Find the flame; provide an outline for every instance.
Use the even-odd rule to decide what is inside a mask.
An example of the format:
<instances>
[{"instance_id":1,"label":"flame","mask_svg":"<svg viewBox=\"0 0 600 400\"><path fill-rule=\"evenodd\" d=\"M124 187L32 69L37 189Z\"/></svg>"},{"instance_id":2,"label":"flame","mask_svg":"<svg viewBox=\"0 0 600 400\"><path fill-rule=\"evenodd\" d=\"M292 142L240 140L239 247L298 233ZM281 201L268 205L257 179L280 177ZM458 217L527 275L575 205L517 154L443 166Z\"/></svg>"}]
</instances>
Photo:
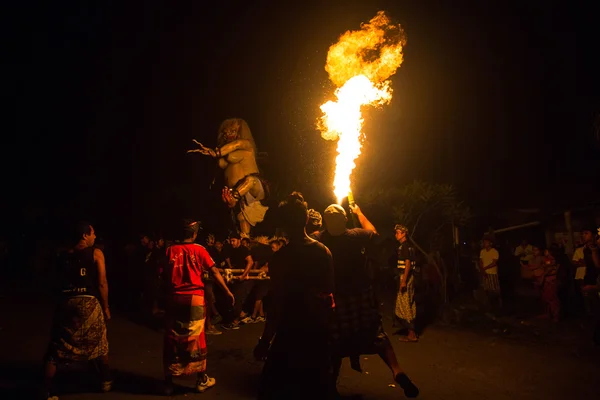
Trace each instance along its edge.
<instances>
[{"instance_id":1,"label":"flame","mask_svg":"<svg viewBox=\"0 0 600 400\"><path fill-rule=\"evenodd\" d=\"M333 185L335 195L339 204L350 191L350 179L352 171L355 167L355 161L360 154L363 140L362 126L364 121L361 110L363 105L379 106L390 103L392 96L392 92L388 78L393 75L400 66L403 60L402 49L406 42L400 25L393 25L384 12L380 11L369 23L362 24L360 31L348 31L341 36L338 42L329 48L326 67L330 79L337 87L335 93L336 101L328 101L320 107L323 113L317 124L323 138L327 140L338 140L335 175Z\"/></svg>"}]
</instances>

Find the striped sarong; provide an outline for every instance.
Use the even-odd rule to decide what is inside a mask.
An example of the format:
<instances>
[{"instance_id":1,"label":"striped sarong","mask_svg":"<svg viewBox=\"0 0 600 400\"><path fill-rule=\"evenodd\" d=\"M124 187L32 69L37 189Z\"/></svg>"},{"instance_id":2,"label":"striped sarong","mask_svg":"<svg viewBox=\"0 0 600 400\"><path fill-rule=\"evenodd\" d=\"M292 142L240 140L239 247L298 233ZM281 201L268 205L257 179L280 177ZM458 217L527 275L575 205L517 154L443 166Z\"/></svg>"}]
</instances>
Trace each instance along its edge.
<instances>
[{"instance_id":1,"label":"striped sarong","mask_svg":"<svg viewBox=\"0 0 600 400\"><path fill-rule=\"evenodd\" d=\"M196 373L204 373L206 369L206 360L207 352L205 336L205 302L203 296L195 295L175 295L168 300L165 318L165 331L163 353L163 362L165 371L174 376L189 375Z\"/></svg>"},{"instance_id":2,"label":"striped sarong","mask_svg":"<svg viewBox=\"0 0 600 400\"><path fill-rule=\"evenodd\" d=\"M495 274L485 273L483 279L483 287L486 292L496 293L500 293L500 287L499 283L498 274Z\"/></svg>"}]
</instances>

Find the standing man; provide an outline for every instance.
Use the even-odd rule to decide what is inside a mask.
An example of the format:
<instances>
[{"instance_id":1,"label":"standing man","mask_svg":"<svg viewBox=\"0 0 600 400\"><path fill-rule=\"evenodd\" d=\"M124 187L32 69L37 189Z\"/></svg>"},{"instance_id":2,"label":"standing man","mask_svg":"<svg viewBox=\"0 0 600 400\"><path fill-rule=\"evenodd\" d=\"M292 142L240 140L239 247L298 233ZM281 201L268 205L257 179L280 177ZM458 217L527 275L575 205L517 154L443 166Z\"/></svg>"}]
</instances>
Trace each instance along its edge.
<instances>
[{"instance_id":1,"label":"standing man","mask_svg":"<svg viewBox=\"0 0 600 400\"><path fill-rule=\"evenodd\" d=\"M306 235L305 226L307 222L307 206L301 194L295 192L279 205L278 228L282 229L289 238L289 244L273 254L269 266L271 272L273 301L268 313L264 331L254 351L255 357L259 360L266 360L260 380L258 400L299 399L328 400L335 398L335 381L332 376L330 331L334 306L333 293L334 284L332 258L331 254L325 246Z\"/></svg>"},{"instance_id":2,"label":"standing man","mask_svg":"<svg viewBox=\"0 0 600 400\"><path fill-rule=\"evenodd\" d=\"M515 250L514 254L519 260L521 267L521 278L524 279L531 280L533 277L531 271L528 267L529 262L533 260L533 248L526 239L523 239L521 243Z\"/></svg>"},{"instance_id":3,"label":"standing man","mask_svg":"<svg viewBox=\"0 0 600 400\"><path fill-rule=\"evenodd\" d=\"M389 367L394 379L403 389L406 397L416 397L419 391L399 366L394 350L388 337L383 328L379 305L375 297L372 280L368 270L366 255L372 248L379 236L376 229L357 205L350 205L351 210L357 217L362 228L346 229L347 217L344 208L337 204L332 204L324 210L325 230L312 236L330 249L333 258L335 285L334 295L336 307L333 328L333 342L334 377L337 381L343 358L349 357L353 369L362 372L360 365L360 354L377 354Z\"/></svg>"},{"instance_id":4,"label":"standing man","mask_svg":"<svg viewBox=\"0 0 600 400\"><path fill-rule=\"evenodd\" d=\"M215 305L216 299L214 292L213 282L209 273L205 273L203 277L204 285L204 291L206 307L205 306L206 314L206 335L219 335L223 333L214 326L215 321L220 321L216 317L220 317ZM209 234L206 241L206 249L213 260L217 268L221 268L219 257L219 252L216 248L216 242L214 234Z\"/></svg>"},{"instance_id":5,"label":"standing man","mask_svg":"<svg viewBox=\"0 0 600 400\"><path fill-rule=\"evenodd\" d=\"M480 261L479 265L482 276L483 283L483 287L487 295L490 304L497 302L499 307L502 307L501 292L498 276L498 267L499 253L493 246L493 238L489 235L483 237L483 248L480 253Z\"/></svg>"},{"instance_id":6,"label":"standing man","mask_svg":"<svg viewBox=\"0 0 600 400\"><path fill-rule=\"evenodd\" d=\"M206 361L207 351L205 335L205 306L203 272L209 272L217 284L222 287L226 294L234 301L233 295L229 290L210 256L204 247L195 243L199 228L199 222L191 220L184 220L181 233L181 242L171 245L166 251L168 263L164 271L164 278L167 282L167 307L165 317L165 330L163 354L163 361L165 380L164 394L170 396L173 392L173 376L197 374L196 390L203 392L216 384L216 380L206 374Z\"/></svg>"},{"instance_id":7,"label":"standing man","mask_svg":"<svg viewBox=\"0 0 600 400\"><path fill-rule=\"evenodd\" d=\"M402 225L398 224L394 226L395 234L395 238L400 244L397 250L397 267L400 273L400 283L395 308L395 315L401 322L408 331L408 335L399 339L404 342L417 342L418 338L415 329L416 310L414 276L414 251L408 240L408 228Z\"/></svg>"},{"instance_id":8,"label":"standing man","mask_svg":"<svg viewBox=\"0 0 600 400\"><path fill-rule=\"evenodd\" d=\"M228 316L229 322L223 325L223 328L228 330L235 329L239 329L240 321L242 314L244 303L253 286L253 282L248 280L249 273L254 263L250 251L247 247L241 245L241 236L237 233L232 233L229 238L231 246L226 261L229 269L244 269L243 273L239 277L238 281L231 284L236 301ZM244 318L244 323L251 322L251 318L248 316Z\"/></svg>"},{"instance_id":9,"label":"standing man","mask_svg":"<svg viewBox=\"0 0 600 400\"><path fill-rule=\"evenodd\" d=\"M101 391L106 392L111 390L112 384L108 362L108 346L106 322L111 317L108 300L108 287L104 255L100 249L94 248L96 236L93 226L86 222L80 222L75 227L72 237L76 244L59 256L58 269L58 304L55 312L51 337L44 360L45 368L42 396L44 400L50 397L50 392L53 379L56 373L58 364L81 361L96 361L101 377Z\"/></svg>"}]
</instances>

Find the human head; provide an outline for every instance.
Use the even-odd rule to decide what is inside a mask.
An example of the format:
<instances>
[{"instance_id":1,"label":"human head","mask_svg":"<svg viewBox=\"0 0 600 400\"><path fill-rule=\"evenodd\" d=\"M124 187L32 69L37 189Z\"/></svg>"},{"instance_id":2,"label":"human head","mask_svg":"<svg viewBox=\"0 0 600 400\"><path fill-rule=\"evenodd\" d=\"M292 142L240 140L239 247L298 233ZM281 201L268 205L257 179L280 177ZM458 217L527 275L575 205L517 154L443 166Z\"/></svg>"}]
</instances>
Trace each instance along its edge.
<instances>
[{"instance_id":1,"label":"human head","mask_svg":"<svg viewBox=\"0 0 600 400\"><path fill-rule=\"evenodd\" d=\"M231 245L233 248L237 248L240 247L241 243L241 237L238 232L230 234L229 239L229 241Z\"/></svg>"},{"instance_id":2,"label":"human head","mask_svg":"<svg viewBox=\"0 0 600 400\"><path fill-rule=\"evenodd\" d=\"M182 222L182 240L185 240L193 242L196 240L198 233L200 229L200 222L192 219L184 219Z\"/></svg>"},{"instance_id":3,"label":"human head","mask_svg":"<svg viewBox=\"0 0 600 400\"><path fill-rule=\"evenodd\" d=\"M206 240L207 245L209 246L213 246L215 243L215 237L213 233L209 234Z\"/></svg>"},{"instance_id":4,"label":"human head","mask_svg":"<svg viewBox=\"0 0 600 400\"><path fill-rule=\"evenodd\" d=\"M81 221L76 224L73 230L73 237L79 244L83 244L87 247L93 247L96 239L96 235L93 226L89 223L85 221Z\"/></svg>"},{"instance_id":5,"label":"human head","mask_svg":"<svg viewBox=\"0 0 600 400\"><path fill-rule=\"evenodd\" d=\"M521 243L522 248L523 247L527 247L528 245L528 241L527 239L523 239Z\"/></svg>"},{"instance_id":6,"label":"human head","mask_svg":"<svg viewBox=\"0 0 600 400\"><path fill-rule=\"evenodd\" d=\"M403 242L406 238L408 234L408 228L405 226L400 224L396 224L394 228L395 233L395 237L399 242Z\"/></svg>"},{"instance_id":7,"label":"human head","mask_svg":"<svg viewBox=\"0 0 600 400\"><path fill-rule=\"evenodd\" d=\"M532 245L532 251L534 256L538 256L542 255L543 249L539 246L534 245L533 247Z\"/></svg>"},{"instance_id":8,"label":"human head","mask_svg":"<svg viewBox=\"0 0 600 400\"><path fill-rule=\"evenodd\" d=\"M247 238L245 237L241 239L241 245L249 249L250 247L250 240Z\"/></svg>"},{"instance_id":9,"label":"human head","mask_svg":"<svg viewBox=\"0 0 600 400\"><path fill-rule=\"evenodd\" d=\"M491 235L487 235L483 237L483 247L486 248L491 248L493 244L493 239Z\"/></svg>"},{"instance_id":10,"label":"human head","mask_svg":"<svg viewBox=\"0 0 600 400\"><path fill-rule=\"evenodd\" d=\"M140 244L144 247L148 247L148 246L151 241L151 239L149 235L147 234L141 234L140 237Z\"/></svg>"},{"instance_id":11,"label":"human head","mask_svg":"<svg viewBox=\"0 0 600 400\"><path fill-rule=\"evenodd\" d=\"M322 218L321 214L317 211L313 209L309 209L308 212L308 220L307 229L311 232L313 232L321 229L322 225Z\"/></svg>"},{"instance_id":12,"label":"human head","mask_svg":"<svg viewBox=\"0 0 600 400\"><path fill-rule=\"evenodd\" d=\"M288 195L284 201L280 202L278 209L278 218L279 228L289 235L300 234L300 233L304 234L306 225L308 218L307 210L307 205L301 193L297 192L293 192Z\"/></svg>"},{"instance_id":13,"label":"human head","mask_svg":"<svg viewBox=\"0 0 600 400\"><path fill-rule=\"evenodd\" d=\"M279 239L274 239L270 241L270 247L273 252L277 252L282 246Z\"/></svg>"},{"instance_id":14,"label":"human head","mask_svg":"<svg viewBox=\"0 0 600 400\"><path fill-rule=\"evenodd\" d=\"M596 230L591 227L585 227L582 231L582 239L585 244L592 244L594 240L594 235L596 231Z\"/></svg>"},{"instance_id":15,"label":"human head","mask_svg":"<svg viewBox=\"0 0 600 400\"><path fill-rule=\"evenodd\" d=\"M324 218L326 226L326 230L333 236L338 236L345 232L346 228L347 218L346 213L343 207L337 204L331 204L325 209L324 214Z\"/></svg>"},{"instance_id":16,"label":"human head","mask_svg":"<svg viewBox=\"0 0 600 400\"><path fill-rule=\"evenodd\" d=\"M215 241L215 245L214 245L217 251L221 252L223 248L223 244L222 241Z\"/></svg>"}]
</instances>

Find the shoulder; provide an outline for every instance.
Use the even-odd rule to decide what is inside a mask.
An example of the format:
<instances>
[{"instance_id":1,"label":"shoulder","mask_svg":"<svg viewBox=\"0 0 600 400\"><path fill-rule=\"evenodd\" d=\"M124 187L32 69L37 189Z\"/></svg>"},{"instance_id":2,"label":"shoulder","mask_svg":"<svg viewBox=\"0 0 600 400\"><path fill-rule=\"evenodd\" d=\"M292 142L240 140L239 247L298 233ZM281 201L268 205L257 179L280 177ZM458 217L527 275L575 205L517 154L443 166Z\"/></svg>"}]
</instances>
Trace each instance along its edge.
<instances>
[{"instance_id":1,"label":"shoulder","mask_svg":"<svg viewBox=\"0 0 600 400\"><path fill-rule=\"evenodd\" d=\"M322 243L316 240L309 244L309 245L314 247L315 251L325 256L330 257L331 257L331 253L328 247Z\"/></svg>"},{"instance_id":2,"label":"shoulder","mask_svg":"<svg viewBox=\"0 0 600 400\"><path fill-rule=\"evenodd\" d=\"M104 259L104 254L101 249L97 248L92 248L91 252L92 252L94 259Z\"/></svg>"},{"instance_id":3,"label":"shoulder","mask_svg":"<svg viewBox=\"0 0 600 400\"><path fill-rule=\"evenodd\" d=\"M495 255L497 258L499 255L499 253L497 249L493 248L489 251L493 254L491 255Z\"/></svg>"},{"instance_id":4,"label":"shoulder","mask_svg":"<svg viewBox=\"0 0 600 400\"><path fill-rule=\"evenodd\" d=\"M205 247L201 245L196 243L192 243L191 245L190 243L190 247L195 250L195 251L204 253L208 253L208 251Z\"/></svg>"},{"instance_id":5,"label":"shoulder","mask_svg":"<svg viewBox=\"0 0 600 400\"><path fill-rule=\"evenodd\" d=\"M369 239L376 235L376 232L369 230L368 230L361 228L353 228L348 230L347 229L347 234L352 235L350 236L357 237L363 239Z\"/></svg>"}]
</instances>

